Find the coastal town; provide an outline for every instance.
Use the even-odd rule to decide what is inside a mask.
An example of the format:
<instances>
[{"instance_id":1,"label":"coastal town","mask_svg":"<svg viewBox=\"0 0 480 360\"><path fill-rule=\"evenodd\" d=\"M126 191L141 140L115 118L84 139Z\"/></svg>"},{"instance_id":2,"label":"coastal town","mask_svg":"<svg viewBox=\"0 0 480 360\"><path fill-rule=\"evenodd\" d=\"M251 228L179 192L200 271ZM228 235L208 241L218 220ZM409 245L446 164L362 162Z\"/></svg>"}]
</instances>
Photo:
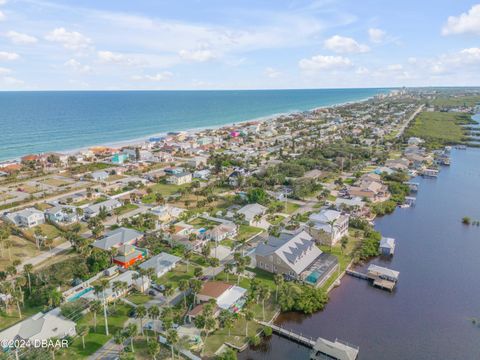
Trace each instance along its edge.
<instances>
[{"instance_id":1,"label":"coastal town","mask_svg":"<svg viewBox=\"0 0 480 360\"><path fill-rule=\"evenodd\" d=\"M396 270L371 264L364 273L355 267L375 257L392 257L401 245L389 234L375 231L374 220L402 208L414 207L420 187L413 177L422 176L435 179L443 167L451 165L450 150L480 146L480 133L473 118L480 100L480 92L472 89L397 89L367 100L215 128L192 131L173 131L124 146L97 146L72 152L29 154L19 159L0 163L0 335L3 359L236 359L236 354L276 333L311 348L311 359L355 360L361 350L346 339L306 338L275 325L276 316L285 312L316 313L328 304L329 293L348 275L365 280L380 291L394 292L401 283L401 274ZM33 346L47 340L50 346Z\"/></svg>"}]
</instances>

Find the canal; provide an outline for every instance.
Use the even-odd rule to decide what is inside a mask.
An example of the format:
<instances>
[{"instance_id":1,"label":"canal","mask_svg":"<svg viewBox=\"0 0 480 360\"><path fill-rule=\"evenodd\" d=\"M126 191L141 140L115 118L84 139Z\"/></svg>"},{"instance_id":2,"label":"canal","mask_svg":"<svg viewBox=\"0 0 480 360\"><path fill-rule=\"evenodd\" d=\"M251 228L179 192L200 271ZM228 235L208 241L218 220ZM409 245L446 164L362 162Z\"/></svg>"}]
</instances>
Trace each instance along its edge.
<instances>
[{"instance_id":1,"label":"canal","mask_svg":"<svg viewBox=\"0 0 480 360\"><path fill-rule=\"evenodd\" d=\"M466 150L452 150L452 166L443 167L437 179L414 179L420 183L416 206L408 209L397 209L393 214L376 220L375 226L384 236L393 237L398 241L394 257L390 260L377 258L371 262L400 271L400 277L397 289L392 293L374 288L365 281L345 276L340 286L331 292L330 301L324 311L308 316L292 313L283 314L277 320L277 324L314 338L319 336L332 340L336 338L347 341L360 347L359 360L435 360L439 359L460 360L480 359L480 326L473 324L471 318L480 318L480 227L462 225L461 220L464 215L480 221L480 149L470 148ZM310 350L275 335L254 349L248 349L239 355L239 359L307 359Z\"/></svg>"}]
</instances>

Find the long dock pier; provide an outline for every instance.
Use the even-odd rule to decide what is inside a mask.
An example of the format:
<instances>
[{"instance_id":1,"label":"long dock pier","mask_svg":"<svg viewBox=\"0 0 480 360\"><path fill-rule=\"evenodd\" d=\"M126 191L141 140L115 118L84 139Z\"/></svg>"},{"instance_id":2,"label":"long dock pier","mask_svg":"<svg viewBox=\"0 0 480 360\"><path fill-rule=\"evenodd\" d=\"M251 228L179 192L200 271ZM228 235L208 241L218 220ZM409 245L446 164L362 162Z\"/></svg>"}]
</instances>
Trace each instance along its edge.
<instances>
[{"instance_id":1,"label":"long dock pier","mask_svg":"<svg viewBox=\"0 0 480 360\"><path fill-rule=\"evenodd\" d=\"M290 330L286 329L283 328L273 324L267 323L262 321L258 321L259 324L270 327L274 333L275 332L277 334L292 340L303 345L308 347L313 348L316 342L313 338L309 338L302 335L303 334L298 334Z\"/></svg>"}]
</instances>

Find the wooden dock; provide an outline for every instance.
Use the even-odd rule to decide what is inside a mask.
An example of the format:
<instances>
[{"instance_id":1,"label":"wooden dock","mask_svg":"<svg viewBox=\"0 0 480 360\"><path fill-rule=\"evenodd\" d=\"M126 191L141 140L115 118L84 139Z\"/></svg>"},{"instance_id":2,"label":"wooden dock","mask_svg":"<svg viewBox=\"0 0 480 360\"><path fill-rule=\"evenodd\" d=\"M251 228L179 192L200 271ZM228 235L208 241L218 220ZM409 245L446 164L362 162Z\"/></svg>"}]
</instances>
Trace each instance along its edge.
<instances>
[{"instance_id":1,"label":"wooden dock","mask_svg":"<svg viewBox=\"0 0 480 360\"><path fill-rule=\"evenodd\" d=\"M358 272L347 268L346 273L351 276L362 279L372 282L373 286L386 290L393 291L396 285L396 282L391 280L385 279L373 274L368 273L364 273Z\"/></svg>"},{"instance_id":2,"label":"wooden dock","mask_svg":"<svg viewBox=\"0 0 480 360\"><path fill-rule=\"evenodd\" d=\"M312 338L307 337L302 335L303 334L298 334L290 330L286 329L285 329L276 325L268 323L261 321L256 321L260 324L271 328L273 332L277 334L287 338L312 349L316 342L317 341Z\"/></svg>"}]
</instances>

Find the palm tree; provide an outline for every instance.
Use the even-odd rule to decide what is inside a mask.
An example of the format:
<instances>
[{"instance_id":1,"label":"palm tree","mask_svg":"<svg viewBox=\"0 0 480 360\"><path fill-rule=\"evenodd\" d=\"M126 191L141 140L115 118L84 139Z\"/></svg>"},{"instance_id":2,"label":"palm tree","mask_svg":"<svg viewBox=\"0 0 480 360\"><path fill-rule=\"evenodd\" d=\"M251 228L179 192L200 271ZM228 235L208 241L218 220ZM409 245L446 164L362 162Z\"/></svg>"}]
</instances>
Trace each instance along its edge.
<instances>
[{"instance_id":1,"label":"palm tree","mask_svg":"<svg viewBox=\"0 0 480 360\"><path fill-rule=\"evenodd\" d=\"M252 310L246 309L244 313L245 321L246 321L245 334L246 338L248 335L248 322L253 320L254 318L254 314Z\"/></svg>"},{"instance_id":2,"label":"palm tree","mask_svg":"<svg viewBox=\"0 0 480 360\"><path fill-rule=\"evenodd\" d=\"M343 236L341 239L341 244L342 254L343 254L348 244L349 240L347 236Z\"/></svg>"},{"instance_id":3,"label":"palm tree","mask_svg":"<svg viewBox=\"0 0 480 360\"><path fill-rule=\"evenodd\" d=\"M174 345L179 342L178 332L174 329L169 329L167 332L166 340L170 343L172 355L172 359L174 359Z\"/></svg>"},{"instance_id":4,"label":"palm tree","mask_svg":"<svg viewBox=\"0 0 480 360\"><path fill-rule=\"evenodd\" d=\"M97 321L97 312L100 311L101 307L101 305L100 301L96 300L90 303L90 311L92 311L94 316L94 330L96 333Z\"/></svg>"},{"instance_id":5,"label":"palm tree","mask_svg":"<svg viewBox=\"0 0 480 360\"><path fill-rule=\"evenodd\" d=\"M275 274L277 275L274 275L274 281L276 285L275 301L278 302L278 291L279 287L281 287L284 283L284 279L283 275L279 274Z\"/></svg>"},{"instance_id":6,"label":"palm tree","mask_svg":"<svg viewBox=\"0 0 480 360\"><path fill-rule=\"evenodd\" d=\"M334 236L334 227L337 220L338 219L333 219L329 221L326 223L330 225L331 233L330 246L330 250L331 250L333 242Z\"/></svg>"},{"instance_id":7,"label":"palm tree","mask_svg":"<svg viewBox=\"0 0 480 360\"><path fill-rule=\"evenodd\" d=\"M107 309L107 304L105 295L105 291L108 286L108 280L104 279L102 279L99 284L95 285L94 286L94 290L97 295L97 296L101 293L102 293L104 314L105 326L106 335L108 336L109 334L108 324Z\"/></svg>"},{"instance_id":8,"label":"palm tree","mask_svg":"<svg viewBox=\"0 0 480 360\"><path fill-rule=\"evenodd\" d=\"M83 324L79 324L76 328L77 333L82 339L82 345L84 350L85 348L85 344L84 337L88 335L89 331L89 327L87 325Z\"/></svg>"},{"instance_id":9,"label":"palm tree","mask_svg":"<svg viewBox=\"0 0 480 360\"><path fill-rule=\"evenodd\" d=\"M133 339L134 337L137 333L137 326L134 324L132 323L128 325L125 330L126 333L128 338L130 338L131 349L133 353L135 352L133 343Z\"/></svg>"},{"instance_id":10,"label":"palm tree","mask_svg":"<svg viewBox=\"0 0 480 360\"><path fill-rule=\"evenodd\" d=\"M260 296L262 299L262 313L263 321L265 321L265 300L269 298L270 296L270 289L266 286L264 285L260 287Z\"/></svg>"},{"instance_id":11,"label":"palm tree","mask_svg":"<svg viewBox=\"0 0 480 360\"><path fill-rule=\"evenodd\" d=\"M172 309L169 307L164 307L160 315L160 318L162 323L162 327L164 331L170 329L173 324L173 319Z\"/></svg>"},{"instance_id":12,"label":"palm tree","mask_svg":"<svg viewBox=\"0 0 480 360\"><path fill-rule=\"evenodd\" d=\"M136 317L140 319L141 331L142 335L144 335L143 321L145 317L147 314L147 310L145 306L141 305L136 308Z\"/></svg>"},{"instance_id":13,"label":"palm tree","mask_svg":"<svg viewBox=\"0 0 480 360\"><path fill-rule=\"evenodd\" d=\"M5 248L8 249L9 258L10 262L12 260L11 255L11 247L13 246L13 242L10 240L6 240L5 243Z\"/></svg>"},{"instance_id":14,"label":"palm tree","mask_svg":"<svg viewBox=\"0 0 480 360\"><path fill-rule=\"evenodd\" d=\"M205 321L204 330L206 335L205 337L204 344L206 343L209 333L215 329L216 325L216 321L212 314L208 314L210 315L205 315ZM205 348L205 345L202 349L202 355Z\"/></svg>"},{"instance_id":15,"label":"palm tree","mask_svg":"<svg viewBox=\"0 0 480 360\"><path fill-rule=\"evenodd\" d=\"M188 280L184 279L183 279L179 281L179 290L183 293L184 305L185 309L187 307L186 300L186 292L189 288L189 284Z\"/></svg>"},{"instance_id":16,"label":"palm tree","mask_svg":"<svg viewBox=\"0 0 480 360\"><path fill-rule=\"evenodd\" d=\"M224 267L224 271L227 277L227 282L229 282L229 274L233 272L234 264L232 263L226 263Z\"/></svg>"},{"instance_id":17,"label":"palm tree","mask_svg":"<svg viewBox=\"0 0 480 360\"><path fill-rule=\"evenodd\" d=\"M189 268L190 259L191 259L193 254L192 253L191 251L187 250L186 250L183 256L184 260L185 258L186 264L186 270L188 274Z\"/></svg>"},{"instance_id":18,"label":"palm tree","mask_svg":"<svg viewBox=\"0 0 480 360\"><path fill-rule=\"evenodd\" d=\"M160 311L159 307L154 305L155 306L151 306L148 310L148 314L151 318L155 320L158 319L159 315L160 315Z\"/></svg>"},{"instance_id":19,"label":"palm tree","mask_svg":"<svg viewBox=\"0 0 480 360\"><path fill-rule=\"evenodd\" d=\"M148 349L148 354L155 360L156 360L156 356L160 351L160 346L157 341L153 341L149 343L147 347Z\"/></svg>"},{"instance_id":20,"label":"palm tree","mask_svg":"<svg viewBox=\"0 0 480 360\"><path fill-rule=\"evenodd\" d=\"M196 279L191 279L190 282L190 287L192 291L194 294L194 304L195 302L197 293L201 290L202 286L202 282L200 280Z\"/></svg>"}]
</instances>

